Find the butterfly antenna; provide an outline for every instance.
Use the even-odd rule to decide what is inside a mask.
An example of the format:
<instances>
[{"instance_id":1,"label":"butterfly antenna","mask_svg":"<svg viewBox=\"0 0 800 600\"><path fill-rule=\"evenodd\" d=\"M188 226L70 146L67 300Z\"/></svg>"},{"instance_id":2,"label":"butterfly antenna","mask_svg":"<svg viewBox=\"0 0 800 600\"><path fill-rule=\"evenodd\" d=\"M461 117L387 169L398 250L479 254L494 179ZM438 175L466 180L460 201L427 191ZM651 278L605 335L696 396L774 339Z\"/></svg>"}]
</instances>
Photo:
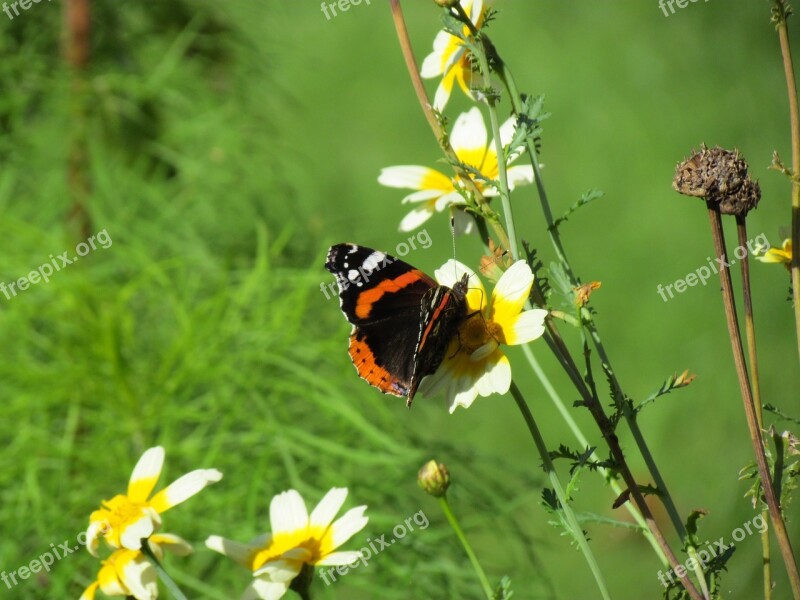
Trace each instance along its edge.
<instances>
[{"instance_id":1,"label":"butterfly antenna","mask_svg":"<svg viewBox=\"0 0 800 600\"><path fill-rule=\"evenodd\" d=\"M457 280L457 272L457 268L455 264L456 256L456 247L455 224L455 208L451 207L450 220L450 225L452 240L453 255L454 265L454 275Z\"/></svg>"}]
</instances>

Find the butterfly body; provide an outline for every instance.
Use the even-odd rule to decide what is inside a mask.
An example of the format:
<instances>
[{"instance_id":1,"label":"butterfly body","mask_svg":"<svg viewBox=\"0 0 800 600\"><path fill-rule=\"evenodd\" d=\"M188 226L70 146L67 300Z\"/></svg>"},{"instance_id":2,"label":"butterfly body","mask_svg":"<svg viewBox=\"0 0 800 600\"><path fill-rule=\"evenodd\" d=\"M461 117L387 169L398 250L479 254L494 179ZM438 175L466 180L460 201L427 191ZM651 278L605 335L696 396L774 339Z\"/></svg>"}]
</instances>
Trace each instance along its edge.
<instances>
[{"instance_id":1,"label":"butterfly body","mask_svg":"<svg viewBox=\"0 0 800 600\"><path fill-rule=\"evenodd\" d=\"M360 377L384 393L407 398L409 407L423 378L435 372L443 361L450 342L467 316L466 296L469 276L464 277L452 287L441 286L422 271L388 254L366 247L353 244L337 244L329 249L325 266L336 278L339 289L340 306L346 318L353 326L350 336L349 353Z\"/></svg>"}]
</instances>

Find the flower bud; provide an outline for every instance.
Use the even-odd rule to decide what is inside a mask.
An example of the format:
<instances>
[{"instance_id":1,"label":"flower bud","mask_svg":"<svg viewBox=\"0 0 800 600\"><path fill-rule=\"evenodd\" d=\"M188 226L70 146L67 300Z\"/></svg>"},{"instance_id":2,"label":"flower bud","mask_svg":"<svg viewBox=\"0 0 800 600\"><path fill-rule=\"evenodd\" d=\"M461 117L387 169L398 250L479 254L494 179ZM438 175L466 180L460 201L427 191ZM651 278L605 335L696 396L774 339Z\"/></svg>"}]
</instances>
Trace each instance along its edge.
<instances>
[{"instance_id":1,"label":"flower bud","mask_svg":"<svg viewBox=\"0 0 800 600\"><path fill-rule=\"evenodd\" d=\"M418 477L418 482L421 488L427 493L437 498L444 496L450 484L450 478L449 473L444 464L438 463L434 460L430 460L419 470Z\"/></svg>"}]
</instances>

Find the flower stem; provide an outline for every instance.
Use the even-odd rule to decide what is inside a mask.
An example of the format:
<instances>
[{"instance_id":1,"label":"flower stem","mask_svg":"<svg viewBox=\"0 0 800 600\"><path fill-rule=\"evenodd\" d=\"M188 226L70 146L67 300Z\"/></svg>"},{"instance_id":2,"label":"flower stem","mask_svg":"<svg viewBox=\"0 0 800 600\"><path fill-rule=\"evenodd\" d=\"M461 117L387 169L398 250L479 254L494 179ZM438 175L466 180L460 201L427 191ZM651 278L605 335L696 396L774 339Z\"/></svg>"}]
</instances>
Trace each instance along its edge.
<instances>
[{"instance_id":1,"label":"flower stem","mask_svg":"<svg viewBox=\"0 0 800 600\"><path fill-rule=\"evenodd\" d=\"M788 6L785 0L774 0L775 7L773 14L779 38L787 87L789 104L792 147L792 184L791 207L791 237L793 250L791 264L791 274L798 352L800 356L800 182L798 178L800 174L800 110L798 106L797 90L788 32L787 18L789 14Z\"/></svg>"},{"instance_id":2,"label":"flower stem","mask_svg":"<svg viewBox=\"0 0 800 600\"><path fill-rule=\"evenodd\" d=\"M508 248L515 262L519 257L519 250L510 199L510 192L508 184L507 169L496 106L498 99L498 92L491 87L491 73L487 53L478 31L459 2L454 8L459 19L467 25L475 41L474 52L476 56L487 87L483 94L486 98L497 160L498 169L499 189L508 238Z\"/></svg>"},{"instance_id":3,"label":"flower stem","mask_svg":"<svg viewBox=\"0 0 800 600\"><path fill-rule=\"evenodd\" d=\"M727 326L748 427L764 496L787 571L795 600L800 600L800 577L791 544L770 474L749 379L746 367L741 335L739 329L730 273L723 229L718 205L707 201L708 211L716 254L722 263L719 271Z\"/></svg>"},{"instance_id":4,"label":"flower stem","mask_svg":"<svg viewBox=\"0 0 800 600\"><path fill-rule=\"evenodd\" d=\"M758 362L757 358L749 264L749 257L746 253L744 257L740 262L745 315L745 327L753 395L759 429L763 431L762 401L760 391ZM770 600L772 595L772 585L769 529L765 528L761 534L762 550L762 568L764 584L764 600ZM740 247L746 248L747 240L746 215L736 215L738 241ZM768 518L768 511L762 511L762 518L765 522Z\"/></svg>"},{"instance_id":5,"label":"flower stem","mask_svg":"<svg viewBox=\"0 0 800 600\"><path fill-rule=\"evenodd\" d=\"M569 503L557 473L551 459L546 445L529 407L517 385L512 381L510 390L521 412L539 453L545 471L553 488L560 505L565 520L570 529L571 533L589 566L601 594L604 599L610 598L603 576L591 550L582 528Z\"/></svg>"},{"instance_id":6,"label":"flower stem","mask_svg":"<svg viewBox=\"0 0 800 600\"><path fill-rule=\"evenodd\" d=\"M687 540L686 532L674 502L663 478L660 473L635 419L624 400L625 396L613 370L590 312L584 309L582 317L587 321L587 327L602 363L614 386L617 408L624 416L636 443L660 492L660 498L670 516L672 523L684 544ZM540 171L537 151L533 140L527 139L526 148L532 165L541 207L546 221L548 234L560 264L574 286L578 285L577 279L566 255L557 227L555 227L552 212ZM520 94L510 69L496 54L493 61L498 65L497 71L509 94L515 114L520 115L522 108ZM654 531L655 522L645 518L651 527L651 531L673 566L677 564L674 560L674 556L667 546L660 531ZM682 578L684 585L688 584L694 591L695 597L701 598L688 579ZM703 588L705 584L701 570L697 574ZM580 380L579 372L570 375L575 383L574 374ZM563 344L559 352L568 352Z\"/></svg>"},{"instance_id":7,"label":"flower stem","mask_svg":"<svg viewBox=\"0 0 800 600\"><path fill-rule=\"evenodd\" d=\"M582 449L591 447L589 442L567 408L563 400L557 392L536 358L528 344L522 346L523 352L529 364L550 398L562 418L567 424ZM648 529L646 523L641 515L631 503L625 503L625 507L640 528L641 532L648 541L664 567L669 565L666 557ZM610 470L604 467L599 467L598 471L608 484L617 498L624 492L614 478ZM593 452L590 458L596 458L596 452Z\"/></svg>"},{"instance_id":8,"label":"flower stem","mask_svg":"<svg viewBox=\"0 0 800 600\"><path fill-rule=\"evenodd\" d=\"M491 586L486 575L464 533L460 526L458 520L453 512L445 495L439 498L440 504L445 515L448 521L462 545L479 580L488 600L492 600L494 596Z\"/></svg>"},{"instance_id":9,"label":"flower stem","mask_svg":"<svg viewBox=\"0 0 800 600\"><path fill-rule=\"evenodd\" d=\"M159 578L167 588L172 597L176 600L188 600L174 581L169 575L159 562L153 553L146 539L142 544L141 551L148 559L155 569Z\"/></svg>"}]
</instances>

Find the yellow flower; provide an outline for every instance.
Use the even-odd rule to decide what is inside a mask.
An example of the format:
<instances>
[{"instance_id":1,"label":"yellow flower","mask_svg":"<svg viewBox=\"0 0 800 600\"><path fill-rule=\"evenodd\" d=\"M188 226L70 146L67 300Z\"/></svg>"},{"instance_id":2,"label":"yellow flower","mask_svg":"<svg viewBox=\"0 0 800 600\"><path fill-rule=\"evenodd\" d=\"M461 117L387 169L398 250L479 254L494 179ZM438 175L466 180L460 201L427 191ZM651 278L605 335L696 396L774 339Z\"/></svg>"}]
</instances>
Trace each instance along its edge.
<instances>
[{"instance_id":1,"label":"yellow flower","mask_svg":"<svg viewBox=\"0 0 800 600\"><path fill-rule=\"evenodd\" d=\"M200 469L188 473L154 495L150 497L160 475L164 459L164 448L154 447L145 451L135 467L131 476L126 494L118 494L111 499L102 502L102 507L90 514L90 524L86 534L87 538L87 549L96 557L100 537L104 538L110 547L117 549L140 550L141 540L149 537L161 527L161 514L199 492L210 483L217 482L222 478L222 474L214 469Z\"/></svg>"},{"instance_id":2,"label":"yellow flower","mask_svg":"<svg viewBox=\"0 0 800 600\"><path fill-rule=\"evenodd\" d=\"M366 526L369 519L363 515L366 505L353 508L334 521L347 496L348 490L344 488L332 488L309 515L302 498L296 490L289 490L273 497L270 507L270 518L272 533L263 535L246 544L225 539L219 536L211 536L205 541L208 547L227 556L253 572L254 579L241 598L275 600L282 597L304 565L318 566L352 565L361 555L356 551L335 551L355 534Z\"/></svg>"},{"instance_id":3,"label":"yellow flower","mask_svg":"<svg viewBox=\"0 0 800 600\"><path fill-rule=\"evenodd\" d=\"M764 255L755 257L759 260L766 263L783 263L787 269L790 269L792 258L792 244L791 239L785 239L780 249L775 248L761 249Z\"/></svg>"},{"instance_id":4,"label":"yellow flower","mask_svg":"<svg viewBox=\"0 0 800 600\"><path fill-rule=\"evenodd\" d=\"M529 265L523 260L517 261L500 277L488 301L482 284L474 272L461 263L452 259L434 273L440 285L452 287L466 273L470 276L467 300L469 316L460 328L458 334L451 343L444 361L435 373L422 380L419 392L430 396L444 390L452 413L457 406L469 407L478 395L485 397L495 393L504 394L509 390L511 379L510 363L499 346L525 344L540 337L545 332L544 321L549 311L541 309L522 310L529 296L534 277Z\"/></svg>"},{"instance_id":5,"label":"yellow flower","mask_svg":"<svg viewBox=\"0 0 800 600\"><path fill-rule=\"evenodd\" d=\"M402 203L414 203L418 205L401 221L400 231L410 231L420 226L434 214L454 205L466 205L464 199L458 190L463 186L458 178L451 178L437 170L421 166L408 165L383 168L378 179L379 184L389 187L418 190L402 199ZM496 181L500 175L494 139L487 147L487 131L480 111L476 106L458 117L450 135L450 142L459 160L481 173L483 177L491 181ZM509 189L533 182L534 173L531 165L521 165L507 168ZM500 136L503 146L509 145L513 137L515 122L512 116L500 127ZM461 211L456 211L456 225L460 232L467 232L471 229L472 219ZM487 197L497 196L499 192L494 186L488 185L482 180L475 180L476 187ZM511 152L507 161L507 166L519 156L519 152Z\"/></svg>"},{"instance_id":6,"label":"yellow flower","mask_svg":"<svg viewBox=\"0 0 800 600\"><path fill-rule=\"evenodd\" d=\"M157 575L151 563L140 550L119 549L103 561L96 580L85 589L79 600L93 600L98 589L108 596L121 596L132 597L138 600L155 600L158 596ZM148 542L153 553L160 561L163 556L163 549L167 549L179 556L185 556L192 552L191 546L179 537L168 534L155 534L150 537Z\"/></svg>"},{"instance_id":7,"label":"yellow flower","mask_svg":"<svg viewBox=\"0 0 800 600\"><path fill-rule=\"evenodd\" d=\"M468 97L472 98L470 88L475 86L473 80L473 73L470 62L469 54L463 44L462 40L443 30L434 38L433 51L423 61L420 73L423 78L429 78L442 77L434 98L434 108L440 111L444 109L450 97L454 82L458 82L459 86ZM482 0L461 0L460 4L476 28L480 28L484 20L485 12ZM465 37L470 35L469 28L465 25L462 30Z\"/></svg>"}]
</instances>

